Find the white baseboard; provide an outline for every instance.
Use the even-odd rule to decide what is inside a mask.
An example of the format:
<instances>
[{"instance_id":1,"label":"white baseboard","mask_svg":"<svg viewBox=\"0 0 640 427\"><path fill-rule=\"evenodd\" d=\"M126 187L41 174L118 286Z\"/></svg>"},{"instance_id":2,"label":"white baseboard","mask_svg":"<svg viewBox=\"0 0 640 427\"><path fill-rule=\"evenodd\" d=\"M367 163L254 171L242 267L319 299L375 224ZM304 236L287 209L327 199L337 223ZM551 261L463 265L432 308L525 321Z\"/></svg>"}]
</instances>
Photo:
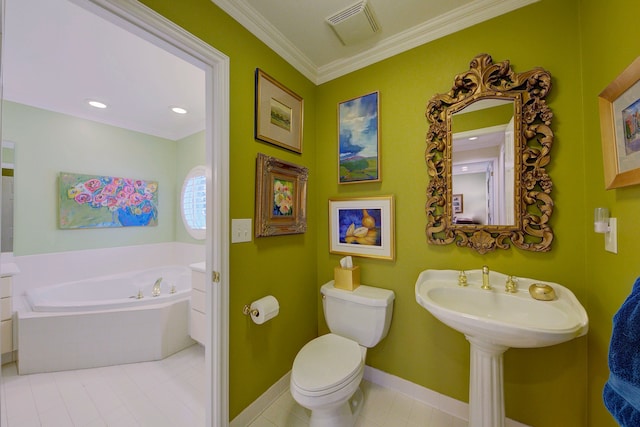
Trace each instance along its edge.
<instances>
[{"instance_id":1,"label":"white baseboard","mask_svg":"<svg viewBox=\"0 0 640 427\"><path fill-rule=\"evenodd\" d=\"M276 401L281 394L289 389L291 371L289 371L280 379L268 389L230 422L230 427L245 427L249 425L267 408Z\"/></svg>"},{"instance_id":2,"label":"white baseboard","mask_svg":"<svg viewBox=\"0 0 640 427\"><path fill-rule=\"evenodd\" d=\"M467 403L457 400L401 378L376 369L369 366L365 366L364 379L373 383L409 396L418 401L458 418L468 421L469 415L469 408ZM505 427L531 427L527 425L508 418L505 421Z\"/></svg>"},{"instance_id":3,"label":"white baseboard","mask_svg":"<svg viewBox=\"0 0 640 427\"><path fill-rule=\"evenodd\" d=\"M384 372L366 365L363 379L381 386L409 396L418 401L458 418L468 421L468 403L457 400L401 378ZM279 380L231 421L230 427L243 427L249 425L266 409L277 400L279 396L289 388L291 370ZM525 424L506 418L505 427L531 427Z\"/></svg>"}]
</instances>

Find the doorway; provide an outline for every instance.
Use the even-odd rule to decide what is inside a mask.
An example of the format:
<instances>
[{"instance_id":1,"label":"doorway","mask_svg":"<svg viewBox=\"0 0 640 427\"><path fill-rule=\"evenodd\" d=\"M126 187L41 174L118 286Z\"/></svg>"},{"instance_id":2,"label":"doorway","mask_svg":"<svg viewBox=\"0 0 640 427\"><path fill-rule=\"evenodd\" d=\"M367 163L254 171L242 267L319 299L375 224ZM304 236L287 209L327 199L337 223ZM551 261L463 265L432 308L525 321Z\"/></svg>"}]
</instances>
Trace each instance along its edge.
<instances>
[{"instance_id":1,"label":"doorway","mask_svg":"<svg viewBox=\"0 0 640 427\"><path fill-rule=\"evenodd\" d=\"M228 194L229 58L139 3L113 0L69 0L73 3L93 13L151 43L189 62L205 72L205 131L206 163L210 172L207 178L207 200L206 275L210 279L206 290L207 318L208 332L205 340L206 408L206 425L218 427L228 425L228 224Z\"/></svg>"}]
</instances>

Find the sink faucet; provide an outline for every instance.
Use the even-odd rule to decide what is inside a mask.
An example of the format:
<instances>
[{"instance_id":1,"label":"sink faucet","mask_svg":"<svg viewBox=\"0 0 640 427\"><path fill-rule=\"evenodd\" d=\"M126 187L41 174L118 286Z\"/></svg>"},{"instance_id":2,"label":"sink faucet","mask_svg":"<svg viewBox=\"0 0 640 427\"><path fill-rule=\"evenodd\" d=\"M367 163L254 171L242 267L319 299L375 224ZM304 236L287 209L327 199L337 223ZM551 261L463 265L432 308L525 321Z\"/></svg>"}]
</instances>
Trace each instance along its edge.
<instances>
[{"instance_id":1,"label":"sink faucet","mask_svg":"<svg viewBox=\"0 0 640 427\"><path fill-rule=\"evenodd\" d=\"M482 268L482 284L481 289L487 290L491 290L491 286L489 282L489 270L488 266L484 265Z\"/></svg>"},{"instance_id":2,"label":"sink faucet","mask_svg":"<svg viewBox=\"0 0 640 427\"><path fill-rule=\"evenodd\" d=\"M161 276L160 278L158 278L154 284L152 291L152 296L155 297L159 296L160 294L160 285L163 279Z\"/></svg>"}]
</instances>

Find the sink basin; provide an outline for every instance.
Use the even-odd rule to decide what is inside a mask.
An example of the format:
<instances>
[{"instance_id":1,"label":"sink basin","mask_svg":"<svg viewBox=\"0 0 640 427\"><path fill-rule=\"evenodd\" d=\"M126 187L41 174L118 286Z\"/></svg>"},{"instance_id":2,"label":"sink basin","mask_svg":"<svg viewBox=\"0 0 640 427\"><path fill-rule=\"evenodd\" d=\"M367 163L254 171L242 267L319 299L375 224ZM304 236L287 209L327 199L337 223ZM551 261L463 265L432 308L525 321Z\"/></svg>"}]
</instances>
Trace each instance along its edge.
<instances>
[{"instance_id":1,"label":"sink basin","mask_svg":"<svg viewBox=\"0 0 640 427\"><path fill-rule=\"evenodd\" d=\"M529 286L540 281L524 278L517 279L517 293L506 293L505 285L509 276L496 272L489 272L489 281L492 287L488 290L482 289L482 270L466 271L467 286L458 286L459 271L450 270L426 270L419 275L415 287L416 301L443 323L464 334L470 345L469 420L469 427L505 427L503 371L503 353L511 347L529 348L555 345L586 334L588 329L588 318L584 309L570 290L556 283L548 283L544 286L534 287L534 294L541 298L552 298L548 301L535 300L529 292Z\"/></svg>"},{"instance_id":2,"label":"sink basin","mask_svg":"<svg viewBox=\"0 0 640 427\"><path fill-rule=\"evenodd\" d=\"M570 290L558 284L546 282L555 289L556 297L553 301L540 301L533 298L528 291L530 285L540 281L518 277L516 293L507 293L505 289L506 275L496 272L490 272L489 276L492 290L482 290L482 270L466 271L468 286L463 287L458 285L458 271L450 270L426 270L419 275L415 288L417 302L443 323L468 337L474 337L488 343L509 347L527 348L548 346L558 344L586 334L588 329L588 318L584 309Z\"/></svg>"}]
</instances>

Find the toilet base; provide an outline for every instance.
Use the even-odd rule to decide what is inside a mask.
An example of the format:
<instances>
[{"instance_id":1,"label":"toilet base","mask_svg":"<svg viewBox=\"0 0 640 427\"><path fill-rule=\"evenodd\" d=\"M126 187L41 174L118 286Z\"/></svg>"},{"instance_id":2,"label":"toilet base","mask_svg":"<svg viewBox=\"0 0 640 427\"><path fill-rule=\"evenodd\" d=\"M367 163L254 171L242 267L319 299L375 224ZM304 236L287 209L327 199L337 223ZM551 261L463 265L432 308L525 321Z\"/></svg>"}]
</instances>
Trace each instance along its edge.
<instances>
[{"instance_id":1,"label":"toilet base","mask_svg":"<svg viewBox=\"0 0 640 427\"><path fill-rule=\"evenodd\" d=\"M359 386L356 391L350 399L346 402L332 406L312 410L309 427L353 427L362 408L363 402L363 392Z\"/></svg>"}]
</instances>

